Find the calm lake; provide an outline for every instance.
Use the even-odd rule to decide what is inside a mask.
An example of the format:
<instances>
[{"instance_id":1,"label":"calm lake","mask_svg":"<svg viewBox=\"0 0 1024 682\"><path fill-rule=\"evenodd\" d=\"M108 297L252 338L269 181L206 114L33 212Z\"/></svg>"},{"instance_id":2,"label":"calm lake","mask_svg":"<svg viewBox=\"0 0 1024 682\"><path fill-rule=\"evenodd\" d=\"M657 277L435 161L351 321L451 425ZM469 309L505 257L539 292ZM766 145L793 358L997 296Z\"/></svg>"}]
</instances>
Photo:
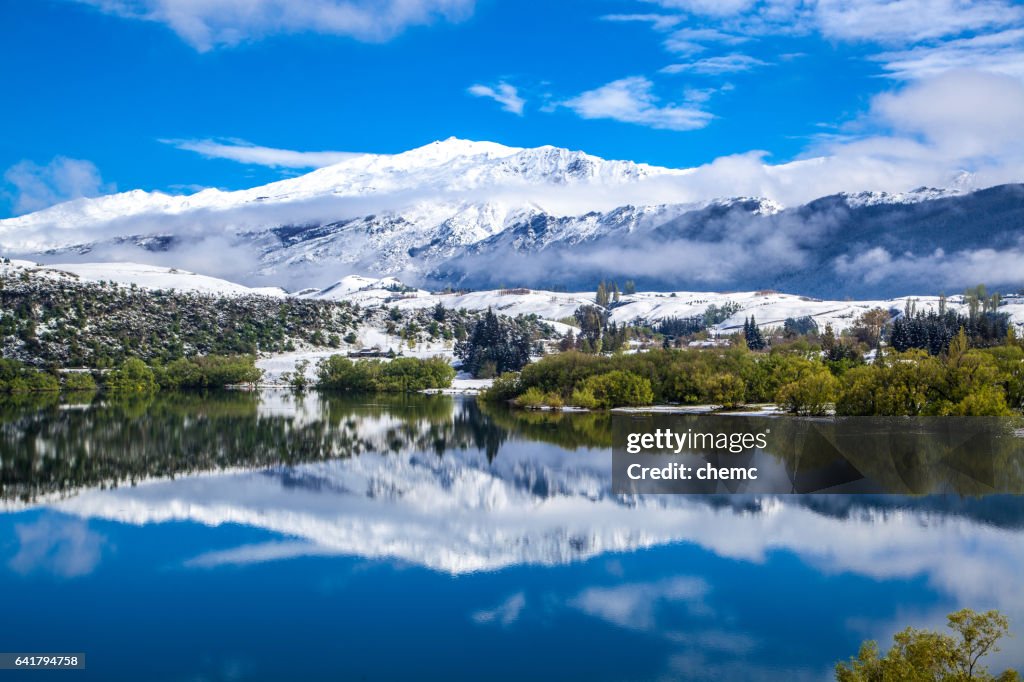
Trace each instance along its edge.
<instances>
[{"instance_id":1,"label":"calm lake","mask_svg":"<svg viewBox=\"0 0 1024 682\"><path fill-rule=\"evenodd\" d=\"M962 607L1003 610L1016 634L990 664L1024 667L1024 497L840 495L613 495L609 415L517 413L447 396L297 397L285 392L211 394L170 394L133 402L0 403L0 651L86 653L86 671L5 673L12 678L190 681L267 680L823 680L868 637L886 641L903 626L943 627L946 613Z\"/></svg>"}]
</instances>

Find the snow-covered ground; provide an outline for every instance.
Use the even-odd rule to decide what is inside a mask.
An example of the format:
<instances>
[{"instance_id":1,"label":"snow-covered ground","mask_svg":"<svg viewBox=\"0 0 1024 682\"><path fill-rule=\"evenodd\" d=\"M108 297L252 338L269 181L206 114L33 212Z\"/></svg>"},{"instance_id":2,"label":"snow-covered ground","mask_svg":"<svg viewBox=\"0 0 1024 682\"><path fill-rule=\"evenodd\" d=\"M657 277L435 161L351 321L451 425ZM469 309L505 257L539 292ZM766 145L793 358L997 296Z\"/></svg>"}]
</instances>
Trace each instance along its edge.
<instances>
[{"instance_id":1,"label":"snow-covered ground","mask_svg":"<svg viewBox=\"0 0 1024 682\"><path fill-rule=\"evenodd\" d=\"M940 297L935 295L907 296L897 298L849 301L822 300L794 294L771 292L736 292L726 293L681 291L677 292L641 292L624 296L610 308L611 320L619 325L636 322L655 323L663 319L701 316L710 305L737 304L740 310L712 329L715 333L729 334L741 330L745 319L753 316L761 328L781 327L788 318L812 317L821 329L830 322L837 334L853 325L863 313L875 308L902 312L911 299L919 312L938 309ZM461 294L434 294L421 290L399 294L384 288L392 279L375 280L360 277L365 287L336 298L366 304L371 301L405 310L432 307L439 303L450 309L485 310L489 308L500 314L512 316L534 314L544 320L554 323L559 333L564 333L569 327L556 321L569 317L582 305L594 305L594 292L559 292L523 289L479 291ZM1019 325L1024 325L1024 299L1012 298L999 309L1010 314L1011 319ZM950 296L946 302L950 310L967 311L962 296Z\"/></svg>"}]
</instances>

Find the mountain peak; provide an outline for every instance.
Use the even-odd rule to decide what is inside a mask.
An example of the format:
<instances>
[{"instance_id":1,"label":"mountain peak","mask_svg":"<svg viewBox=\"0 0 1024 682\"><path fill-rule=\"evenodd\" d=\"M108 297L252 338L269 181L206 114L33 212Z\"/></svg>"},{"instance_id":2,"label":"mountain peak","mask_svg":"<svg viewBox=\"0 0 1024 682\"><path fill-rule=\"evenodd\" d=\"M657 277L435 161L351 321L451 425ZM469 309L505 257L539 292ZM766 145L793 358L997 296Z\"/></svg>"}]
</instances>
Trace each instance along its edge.
<instances>
[{"instance_id":1,"label":"mountain peak","mask_svg":"<svg viewBox=\"0 0 1024 682\"><path fill-rule=\"evenodd\" d=\"M496 142L466 140L452 136L444 140L438 140L402 153L395 156L413 158L420 162L433 160L445 161L460 157L473 157L484 156L490 158L501 158L521 152L523 148L506 146Z\"/></svg>"}]
</instances>

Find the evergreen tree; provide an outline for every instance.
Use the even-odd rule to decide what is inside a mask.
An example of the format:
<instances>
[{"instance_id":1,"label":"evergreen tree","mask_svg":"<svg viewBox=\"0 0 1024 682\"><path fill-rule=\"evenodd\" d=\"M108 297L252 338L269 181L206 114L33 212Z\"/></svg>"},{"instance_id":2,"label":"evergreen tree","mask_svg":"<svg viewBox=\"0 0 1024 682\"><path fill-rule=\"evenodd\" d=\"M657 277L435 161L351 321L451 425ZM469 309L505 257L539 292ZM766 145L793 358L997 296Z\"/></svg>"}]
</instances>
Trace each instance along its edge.
<instances>
[{"instance_id":1,"label":"evergreen tree","mask_svg":"<svg viewBox=\"0 0 1024 682\"><path fill-rule=\"evenodd\" d=\"M462 360L464 370L478 376L499 374L510 371L517 371L529 362L531 346L531 338L524 324L507 318L500 318L489 308L486 314L476 324L466 341L457 343L455 351L456 356Z\"/></svg>"},{"instance_id":2,"label":"evergreen tree","mask_svg":"<svg viewBox=\"0 0 1024 682\"><path fill-rule=\"evenodd\" d=\"M762 350L766 348L767 344L761 332L756 323L754 316L752 316L745 321L744 330L744 335L747 346L750 350Z\"/></svg>"}]
</instances>

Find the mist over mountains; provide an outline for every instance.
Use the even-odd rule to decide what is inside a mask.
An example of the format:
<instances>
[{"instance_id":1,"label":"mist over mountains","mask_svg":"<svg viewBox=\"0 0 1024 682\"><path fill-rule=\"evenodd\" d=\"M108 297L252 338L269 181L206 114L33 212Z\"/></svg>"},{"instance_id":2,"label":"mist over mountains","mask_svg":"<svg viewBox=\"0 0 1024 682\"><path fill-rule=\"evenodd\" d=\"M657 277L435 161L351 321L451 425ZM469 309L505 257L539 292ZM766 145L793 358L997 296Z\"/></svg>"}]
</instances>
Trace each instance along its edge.
<instances>
[{"instance_id":1,"label":"mist over mountains","mask_svg":"<svg viewBox=\"0 0 1024 682\"><path fill-rule=\"evenodd\" d=\"M189 269L253 285L322 286L345 275L392 276L422 287L492 288L517 286L586 290L602 277L634 280L642 289L745 290L770 288L821 297L881 297L957 291L978 282L1008 290L1024 287L1024 184L1011 184L971 191L969 178L951 178L946 189L920 188L890 193L853 187L818 198L816 192L841 188L841 178L820 179L813 159L771 168L776 183L766 186L771 196L708 197L707 169L671 169L600 158L556 147L526 149L452 139L394 155L361 155L295 178L232 193L211 188L186 197L139 191L73 201L0 222L0 246L5 254L47 262L135 261Z\"/></svg>"}]
</instances>

